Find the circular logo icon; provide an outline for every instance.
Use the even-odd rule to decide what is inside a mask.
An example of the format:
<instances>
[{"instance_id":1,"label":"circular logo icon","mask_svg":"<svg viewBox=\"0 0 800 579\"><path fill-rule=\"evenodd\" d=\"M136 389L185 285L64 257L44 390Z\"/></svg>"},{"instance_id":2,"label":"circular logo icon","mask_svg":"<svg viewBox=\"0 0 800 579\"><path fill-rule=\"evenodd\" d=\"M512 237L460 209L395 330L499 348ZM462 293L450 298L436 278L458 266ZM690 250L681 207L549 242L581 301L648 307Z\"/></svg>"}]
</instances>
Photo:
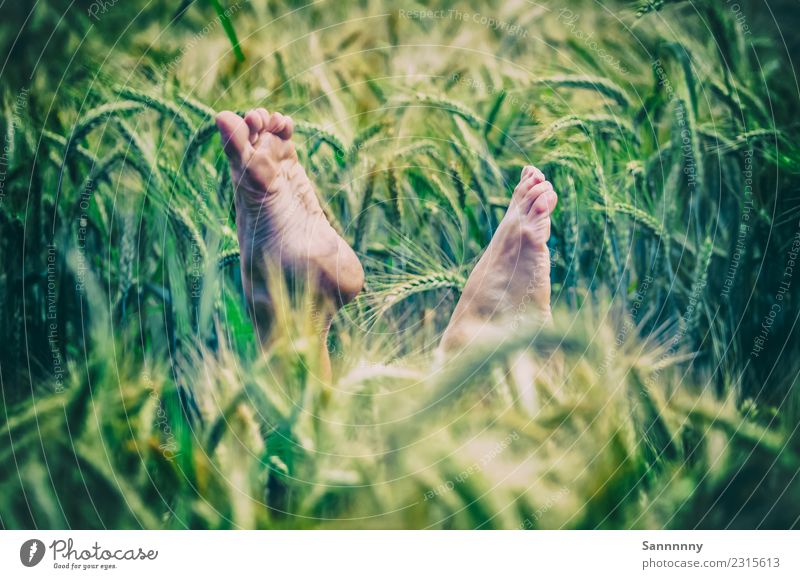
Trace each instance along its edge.
<instances>
[{"instance_id":1,"label":"circular logo icon","mask_svg":"<svg viewBox=\"0 0 800 579\"><path fill-rule=\"evenodd\" d=\"M24 542L20 549L20 559L23 565L27 567L33 567L41 562L45 554L45 546L43 542L37 539L32 539Z\"/></svg>"}]
</instances>

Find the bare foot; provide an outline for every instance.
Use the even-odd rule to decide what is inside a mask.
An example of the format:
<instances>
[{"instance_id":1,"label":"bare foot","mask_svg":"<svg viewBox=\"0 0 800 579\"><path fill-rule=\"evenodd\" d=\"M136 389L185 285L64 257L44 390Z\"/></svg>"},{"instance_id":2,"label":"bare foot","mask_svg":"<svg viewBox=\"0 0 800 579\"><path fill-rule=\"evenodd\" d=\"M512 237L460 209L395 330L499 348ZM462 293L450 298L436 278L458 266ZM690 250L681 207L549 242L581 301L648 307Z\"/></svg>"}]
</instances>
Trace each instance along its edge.
<instances>
[{"instance_id":1,"label":"bare foot","mask_svg":"<svg viewBox=\"0 0 800 579\"><path fill-rule=\"evenodd\" d=\"M508 209L489 245L468 279L442 341L443 350L450 351L465 346L490 324L498 322L510 323L524 315L537 314L543 318L550 318L550 254L546 244L550 236L550 216L557 203L557 195L541 171L532 166L527 166L523 169L520 182L515 189Z\"/></svg>"},{"instance_id":2,"label":"bare foot","mask_svg":"<svg viewBox=\"0 0 800 579\"><path fill-rule=\"evenodd\" d=\"M314 285L331 306L327 319L336 308L352 300L363 287L364 275L362 267L355 253L333 228L324 214L311 183L299 161L292 141L293 125L292 118L260 108L248 112L243 118L232 112L220 112L216 120L231 167L232 180L236 191L237 231L240 245L242 277L246 296L263 343L266 339L271 316L267 283L269 266L275 265L296 276L301 276Z\"/></svg>"}]
</instances>

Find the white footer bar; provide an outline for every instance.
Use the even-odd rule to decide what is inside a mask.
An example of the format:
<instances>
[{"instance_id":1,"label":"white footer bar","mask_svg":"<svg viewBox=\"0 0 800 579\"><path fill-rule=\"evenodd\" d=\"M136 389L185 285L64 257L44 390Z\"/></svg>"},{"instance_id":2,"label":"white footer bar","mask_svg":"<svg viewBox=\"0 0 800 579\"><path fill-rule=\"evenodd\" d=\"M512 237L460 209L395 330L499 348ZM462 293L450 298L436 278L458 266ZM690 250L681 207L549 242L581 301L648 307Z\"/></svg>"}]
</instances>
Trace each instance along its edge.
<instances>
[{"instance_id":1,"label":"white footer bar","mask_svg":"<svg viewBox=\"0 0 800 579\"><path fill-rule=\"evenodd\" d=\"M602 577L800 577L800 533L777 531L493 531L293 531L287 532L227 531L6 531L0 533L0 577L77 577L86 575L119 578L166 577L168 573L176 577L225 577L234 572L258 573L260 577L388 578L471 577L531 577L554 573L585 573Z\"/></svg>"}]
</instances>

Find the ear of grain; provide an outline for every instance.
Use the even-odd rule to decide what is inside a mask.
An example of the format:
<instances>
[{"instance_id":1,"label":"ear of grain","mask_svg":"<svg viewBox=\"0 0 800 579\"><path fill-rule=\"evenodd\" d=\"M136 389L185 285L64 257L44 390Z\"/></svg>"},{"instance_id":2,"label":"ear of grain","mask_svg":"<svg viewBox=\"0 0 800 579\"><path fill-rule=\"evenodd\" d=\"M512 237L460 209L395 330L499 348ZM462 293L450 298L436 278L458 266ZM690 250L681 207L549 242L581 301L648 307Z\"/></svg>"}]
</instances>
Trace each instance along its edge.
<instances>
[{"instance_id":1,"label":"ear of grain","mask_svg":"<svg viewBox=\"0 0 800 579\"><path fill-rule=\"evenodd\" d=\"M142 104L131 101L121 101L113 103L108 103L95 108L87 112L73 128L69 140L70 144L76 143L82 139L90 132L99 127L104 123L115 117L124 118L142 110L144 108Z\"/></svg>"},{"instance_id":2,"label":"ear of grain","mask_svg":"<svg viewBox=\"0 0 800 579\"><path fill-rule=\"evenodd\" d=\"M156 111L166 119L174 123L184 136L188 139L194 132L193 123L187 114L177 105L163 98L156 95L147 94L128 87L123 87L118 90L121 97L131 101L140 103L146 107Z\"/></svg>"},{"instance_id":3,"label":"ear of grain","mask_svg":"<svg viewBox=\"0 0 800 579\"><path fill-rule=\"evenodd\" d=\"M353 246L356 252L361 252L363 249L363 240L368 224L368 218L371 208L375 186L375 182L377 174L374 165L370 165L367 169L366 181L356 222L354 241Z\"/></svg>"},{"instance_id":4,"label":"ear of grain","mask_svg":"<svg viewBox=\"0 0 800 579\"><path fill-rule=\"evenodd\" d=\"M622 107L626 107L630 106L630 99L625 91L611 80L601 77L596 77L585 75L563 75L536 79L533 82L534 86L539 85L558 89L561 88L573 90L578 89L593 91L598 93L612 100L618 105Z\"/></svg>"}]
</instances>

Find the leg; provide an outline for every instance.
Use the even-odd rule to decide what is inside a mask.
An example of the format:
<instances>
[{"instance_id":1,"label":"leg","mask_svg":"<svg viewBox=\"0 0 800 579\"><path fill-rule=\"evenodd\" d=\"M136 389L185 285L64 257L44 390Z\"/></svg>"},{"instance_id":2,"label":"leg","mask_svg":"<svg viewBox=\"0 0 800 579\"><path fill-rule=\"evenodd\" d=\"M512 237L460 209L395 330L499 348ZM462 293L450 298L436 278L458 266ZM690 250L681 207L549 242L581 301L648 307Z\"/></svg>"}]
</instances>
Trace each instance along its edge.
<instances>
[{"instance_id":1,"label":"leg","mask_svg":"<svg viewBox=\"0 0 800 579\"><path fill-rule=\"evenodd\" d=\"M237 232L240 244L242 280L250 313L262 344L269 344L270 326L274 316L268 285L270 272L281 271L305 282L317 292L315 298L322 316L317 316L323 340L323 368L331 366L324 343L331 320L337 309L354 298L363 287L364 275L362 267L355 253L331 226L323 212L313 187L298 159L291 137L293 130L292 119L278 113L269 114L264 108L250 111L243 118L231 112L221 112L216 119L230 163L237 213Z\"/></svg>"},{"instance_id":2,"label":"leg","mask_svg":"<svg viewBox=\"0 0 800 579\"><path fill-rule=\"evenodd\" d=\"M557 195L540 170L527 165L523 170L521 180L515 189L507 212L486 250L468 279L442 340L441 348L448 353L459 350L476 338L491 325L501 322L507 323L530 306L535 313L545 318L550 318L550 255L546 244L550 234L550 216L557 202Z\"/></svg>"}]
</instances>

